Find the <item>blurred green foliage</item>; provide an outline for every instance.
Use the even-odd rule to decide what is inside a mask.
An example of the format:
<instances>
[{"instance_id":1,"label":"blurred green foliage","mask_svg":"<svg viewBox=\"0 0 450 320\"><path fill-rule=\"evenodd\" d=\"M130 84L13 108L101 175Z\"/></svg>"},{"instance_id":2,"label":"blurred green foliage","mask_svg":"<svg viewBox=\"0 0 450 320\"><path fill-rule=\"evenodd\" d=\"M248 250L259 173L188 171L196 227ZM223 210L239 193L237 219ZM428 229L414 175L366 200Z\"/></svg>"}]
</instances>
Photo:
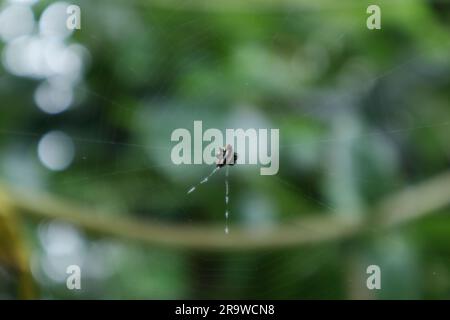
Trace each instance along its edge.
<instances>
[{"instance_id":1,"label":"blurred green foliage","mask_svg":"<svg viewBox=\"0 0 450 320\"><path fill-rule=\"evenodd\" d=\"M83 79L75 88L71 109L54 116L37 109L33 96L38 80L14 76L2 67L0 77L1 116L0 121L0 178L5 184L42 191L146 221L158 221L170 224L224 224L224 185L222 173L188 197L185 191L211 170L208 166L174 166L170 161L170 133L178 127L192 129L193 120L202 120L207 128L280 128L280 171L277 176L260 176L257 167L234 167L230 172L231 200L230 227L242 226L253 232L259 228L275 228L295 217L319 214L350 216L367 215L373 205L387 195L448 170L449 159L450 79L450 3L446 1L378 1L382 11L382 29L373 31L366 28L368 1L281 1L278 5L270 1L142 1L74 1L82 10L82 28L65 41L80 44L86 49ZM368 235L340 242L297 248L244 253L201 253L161 249L88 236L84 231L50 221L19 221L29 249L31 269L41 298L407 298L450 298L450 218L448 209L436 215L376 236ZM75 158L69 169L53 173L40 163L36 149L41 135L55 129L65 131L75 142ZM50 276L66 263L83 265L83 289L77 293L66 289L64 277ZM16 277L6 264L0 264L0 298L16 298ZM383 289L374 293L365 288L366 268L369 264L381 265ZM32 7L37 20L51 1L40 1ZM71 251L65 253L51 247L64 242Z\"/></svg>"}]
</instances>

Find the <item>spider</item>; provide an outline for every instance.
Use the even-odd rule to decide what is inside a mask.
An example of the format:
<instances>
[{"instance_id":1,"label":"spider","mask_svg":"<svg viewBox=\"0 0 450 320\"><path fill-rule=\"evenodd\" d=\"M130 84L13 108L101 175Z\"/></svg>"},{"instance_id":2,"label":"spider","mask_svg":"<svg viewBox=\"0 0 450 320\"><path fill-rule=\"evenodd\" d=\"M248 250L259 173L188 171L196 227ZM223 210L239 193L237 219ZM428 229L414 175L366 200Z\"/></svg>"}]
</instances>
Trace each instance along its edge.
<instances>
[{"instance_id":1,"label":"spider","mask_svg":"<svg viewBox=\"0 0 450 320\"><path fill-rule=\"evenodd\" d=\"M227 144L224 148L220 147L219 146L219 150L216 154L217 159L216 162L216 167L221 168L226 165L234 166L238 157L237 153L233 151L233 147L229 144Z\"/></svg>"}]
</instances>

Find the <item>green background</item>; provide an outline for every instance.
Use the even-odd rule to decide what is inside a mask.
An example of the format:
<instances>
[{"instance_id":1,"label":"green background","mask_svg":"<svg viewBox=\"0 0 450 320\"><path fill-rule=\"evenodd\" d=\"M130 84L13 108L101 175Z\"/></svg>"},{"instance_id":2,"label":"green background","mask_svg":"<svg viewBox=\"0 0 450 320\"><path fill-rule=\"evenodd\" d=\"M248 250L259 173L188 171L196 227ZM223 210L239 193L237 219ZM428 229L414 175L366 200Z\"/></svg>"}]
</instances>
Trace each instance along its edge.
<instances>
[{"instance_id":1,"label":"green background","mask_svg":"<svg viewBox=\"0 0 450 320\"><path fill-rule=\"evenodd\" d=\"M75 44L82 48L83 66L79 81L73 85L73 100L69 109L53 116L37 108L34 93L43 77L18 76L6 69L4 59L0 69L0 297L6 299L22 298L65 299L285 298L292 299L448 299L450 295L449 134L450 112L450 3L446 1L240 1L202 1L103 0L99 1L71 1L81 7L81 28L63 40L66 45ZM202 120L204 128L278 128L280 132L280 170L276 176L260 176L258 166L230 167L230 235L224 235L224 170L220 171L188 197L185 192L213 169L206 165L172 165L170 133L177 128L193 129L193 120ZM75 153L72 164L63 171L51 171L41 163L36 149L42 135L53 130L61 130L73 139ZM82 271L81 291L66 289L66 265L78 264ZM381 266L381 290L366 289L366 267L373 264ZM381 30L367 30L367 5L378 4L381 9ZM36 22L53 1L41 1L32 6ZM386 227L399 214L406 222ZM7 44L1 41L0 49L4 55ZM0 11L10 5L3 1Z\"/></svg>"}]
</instances>

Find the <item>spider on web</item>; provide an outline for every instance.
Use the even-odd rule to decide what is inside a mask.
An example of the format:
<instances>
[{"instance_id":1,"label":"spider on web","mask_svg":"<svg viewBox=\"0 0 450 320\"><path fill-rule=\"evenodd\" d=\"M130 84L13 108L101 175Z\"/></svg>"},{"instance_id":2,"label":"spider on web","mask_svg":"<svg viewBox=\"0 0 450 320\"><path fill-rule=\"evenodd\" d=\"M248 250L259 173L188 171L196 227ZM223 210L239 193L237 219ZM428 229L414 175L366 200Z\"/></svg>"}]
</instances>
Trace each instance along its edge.
<instances>
[{"instance_id":1,"label":"spider on web","mask_svg":"<svg viewBox=\"0 0 450 320\"><path fill-rule=\"evenodd\" d=\"M187 194L189 194L196 190L198 186L207 182L208 182L209 178L215 174L218 170L226 166L225 181L225 219L226 223L225 228L225 233L227 234L229 233L228 222L229 210L228 212L229 194L229 188L228 177L229 173L228 170L229 166L234 166L237 160L238 156L236 152L234 152L232 146L228 144L222 148L221 146L216 154L216 166L210 174L204 178L197 184L193 186L188 190Z\"/></svg>"}]
</instances>

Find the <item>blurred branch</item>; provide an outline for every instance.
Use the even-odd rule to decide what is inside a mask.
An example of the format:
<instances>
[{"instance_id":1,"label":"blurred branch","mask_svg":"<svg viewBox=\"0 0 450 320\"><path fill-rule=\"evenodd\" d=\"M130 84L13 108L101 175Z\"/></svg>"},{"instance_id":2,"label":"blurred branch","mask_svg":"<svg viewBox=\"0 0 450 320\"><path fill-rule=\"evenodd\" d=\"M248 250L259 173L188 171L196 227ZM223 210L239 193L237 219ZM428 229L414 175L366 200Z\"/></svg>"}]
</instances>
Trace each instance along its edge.
<instances>
[{"instance_id":1,"label":"blurred branch","mask_svg":"<svg viewBox=\"0 0 450 320\"><path fill-rule=\"evenodd\" d=\"M71 223L94 235L117 237L140 242L149 245L167 247L178 249L205 250L253 250L297 246L344 238L356 235L372 227L387 228L407 222L447 206L450 202L450 171L425 182L408 188L400 193L389 196L375 207L375 215L361 215L373 217L369 220L349 220L329 214L314 215L314 217L297 219L285 225L269 229L248 229L233 227L229 235L225 235L222 227L202 225L179 225L173 226L149 221L145 223L134 219L123 218L119 215L100 211L61 200L49 195L28 192L10 191L9 194L17 211L38 219L57 219Z\"/></svg>"},{"instance_id":2,"label":"blurred branch","mask_svg":"<svg viewBox=\"0 0 450 320\"><path fill-rule=\"evenodd\" d=\"M450 171L428 181L409 188L403 191L388 197L379 203L376 210L379 214L380 224L387 227L392 226L406 222L410 220L419 218L429 213L440 209L446 206L450 203Z\"/></svg>"},{"instance_id":3,"label":"blurred branch","mask_svg":"<svg viewBox=\"0 0 450 320\"><path fill-rule=\"evenodd\" d=\"M35 284L31 273L29 259L29 253L25 245L20 228L19 218L14 212L11 201L5 193L0 192L0 262L2 263L16 274L18 281L18 290L17 294L20 299L33 299L37 297Z\"/></svg>"}]
</instances>

